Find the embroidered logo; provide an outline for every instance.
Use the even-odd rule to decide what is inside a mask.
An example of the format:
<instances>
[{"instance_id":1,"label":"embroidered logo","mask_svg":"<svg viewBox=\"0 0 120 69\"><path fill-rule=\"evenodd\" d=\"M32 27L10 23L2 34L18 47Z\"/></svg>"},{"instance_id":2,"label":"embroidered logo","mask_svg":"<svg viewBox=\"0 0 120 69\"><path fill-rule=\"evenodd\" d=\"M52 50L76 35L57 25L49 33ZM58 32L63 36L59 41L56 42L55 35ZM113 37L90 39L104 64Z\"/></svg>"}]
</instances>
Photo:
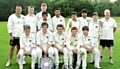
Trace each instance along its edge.
<instances>
[{"instance_id":1,"label":"embroidered logo","mask_svg":"<svg viewBox=\"0 0 120 69\"><path fill-rule=\"evenodd\" d=\"M77 39L74 40L77 41Z\"/></svg>"},{"instance_id":2,"label":"embroidered logo","mask_svg":"<svg viewBox=\"0 0 120 69\"><path fill-rule=\"evenodd\" d=\"M24 17L21 18L24 19Z\"/></svg>"},{"instance_id":3,"label":"embroidered logo","mask_svg":"<svg viewBox=\"0 0 120 69\"><path fill-rule=\"evenodd\" d=\"M62 20L59 21L62 22Z\"/></svg>"},{"instance_id":4,"label":"embroidered logo","mask_svg":"<svg viewBox=\"0 0 120 69\"><path fill-rule=\"evenodd\" d=\"M64 40L64 38L61 39Z\"/></svg>"},{"instance_id":5,"label":"embroidered logo","mask_svg":"<svg viewBox=\"0 0 120 69\"><path fill-rule=\"evenodd\" d=\"M95 27L98 28L98 26Z\"/></svg>"},{"instance_id":6,"label":"embroidered logo","mask_svg":"<svg viewBox=\"0 0 120 69\"><path fill-rule=\"evenodd\" d=\"M90 41L90 39L87 40Z\"/></svg>"},{"instance_id":7,"label":"embroidered logo","mask_svg":"<svg viewBox=\"0 0 120 69\"><path fill-rule=\"evenodd\" d=\"M32 42L32 40L29 40L29 42Z\"/></svg>"},{"instance_id":8,"label":"embroidered logo","mask_svg":"<svg viewBox=\"0 0 120 69\"><path fill-rule=\"evenodd\" d=\"M48 38L48 36L45 37Z\"/></svg>"}]
</instances>

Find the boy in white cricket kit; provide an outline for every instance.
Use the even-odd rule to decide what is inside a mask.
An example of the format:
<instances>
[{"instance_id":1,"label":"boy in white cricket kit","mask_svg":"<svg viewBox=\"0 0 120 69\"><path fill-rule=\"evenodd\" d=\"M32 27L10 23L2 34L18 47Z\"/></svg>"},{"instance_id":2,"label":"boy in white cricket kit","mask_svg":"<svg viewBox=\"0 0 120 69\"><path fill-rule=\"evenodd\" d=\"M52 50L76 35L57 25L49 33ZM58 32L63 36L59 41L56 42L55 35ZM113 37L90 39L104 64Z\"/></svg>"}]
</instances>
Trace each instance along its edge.
<instances>
[{"instance_id":1,"label":"boy in white cricket kit","mask_svg":"<svg viewBox=\"0 0 120 69\"><path fill-rule=\"evenodd\" d=\"M32 62L31 65L31 69L35 69L35 63L37 56L35 49L36 45L35 44L35 39L34 35L30 33L30 25L24 25L24 32L20 37L20 48L19 52L17 56L18 59L19 69L23 69L23 57L24 55L29 56L31 55Z\"/></svg>"},{"instance_id":2,"label":"boy in white cricket kit","mask_svg":"<svg viewBox=\"0 0 120 69\"><path fill-rule=\"evenodd\" d=\"M86 49L86 52L91 53L94 55L94 60L95 62L94 67L97 69L101 69L101 67L99 65L99 61L100 53L98 49L98 48L95 47L94 39L92 35L89 33L89 29L88 26L83 26L82 31L84 32L82 33L81 33L79 37L80 37L81 41L81 47ZM84 69L86 69L85 67Z\"/></svg>"},{"instance_id":3,"label":"boy in white cricket kit","mask_svg":"<svg viewBox=\"0 0 120 69\"><path fill-rule=\"evenodd\" d=\"M61 12L59 8L56 8L54 11L55 15L52 19L53 31L54 32L58 31L57 30L56 28L58 24L62 24L64 27L65 29L65 18L61 15L60 14Z\"/></svg>"},{"instance_id":4,"label":"boy in white cricket kit","mask_svg":"<svg viewBox=\"0 0 120 69\"><path fill-rule=\"evenodd\" d=\"M40 9L41 7L41 11L36 14L36 18L37 17L39 21L43 19L42 14L44 12L46 12L47 8L47 4L46 3L42 3ZM48 13L47 12L48 16L47 19L50 20L51 20L51 15Z\"/></svg>"},{"instance_id":5,"label":"boy in white cricket kit","mask_svg":"<svg viewBox=\"0 0 120 69\"><path fill-rule=\"evenodd\" d=\"M49 30L48 32L48 24L45 22L44 21L41 25L41 27L42 27L40 31L37 32L36 36L37 42L37 46L36 50L38 58L38 69L40 69L40 59L42 58L43 54L46 55L47 55L53 59L53 48L51 46L53 42L52 41L52 34Z\"/></svg>"},{"instance_id":6,"label":"boy in white cricket kit","mask_svg":"<svg viewBox=\"0 0 120 69\"><path fill-rule=\"evenodd\" d=\"M67 64L65 64L70 66L68 67L71 69L73 69L72 64L73 66L72 60L73 62L73 54L77 54L77 44L79 40L79 38L77 34L77 30L78 31L76 27L72 27L71 30L71 34L68 35L66 39L66 44L67 50L65 50L69 52L68 53L63 55L67 57L66 58ZM69 63L70 64L68 64L68 63Z\"/></svg>"},{"instance_id":7,"label":"boy in white cricket kit","mask_svg":"<svg viewBox=\"0 0 120 69\"><path fill-rule=\"evenodd\" d=\"M38 20L36 16L34 14L34 7L33 6L29 6L28 9L28 13L25 17L24 22L25 20L25 24L30 25L31 28L30 33L34 34L35 36L37 31L38 27L37 29L38 25L37 27L38 23Z\"/></svg>"},{"instance_id":8,"label":"boy in white cricket kit","mask_svg":"<svg viewBox=\"0 0 120 69\"><path fill-rule=\"evenodd\" d=\"M72 16L71 17L68 21L66 28L67 35L68 34L72 33L71 32L71 28L73 27L76 27L78 30L78 34L80 31L80 22L77 18L77 13L76 12L72 12Z\"/></svg>"},{"instance_id":9,"label":"boy in white cricket kit","mask_svg":"<svg viewBox=\"0 0 120 69\"><path fill-rule=\"evenodd\" d=\"M99 13L95 12L93 14L93 19L90 21L89 28L90 31L89 31L91 35L92 33L93 39L94 37L95 47L98 48L98 41L100 34L101 21L98 19L98 14ZM90 63L93 64L93 56L94 55L90 54Z\"/></svg>"},{"instance_id":10,"label":"boy in white cricket kit","mask_svg":"<svg viewBox=\"0 0 120 69\"><path fill-rule=\"evenodd\" d=\"M42 15L43 19L38 22L38 30L41 30L41 25L44 21L45 22L48 24L48 30L52 32L53 32L53 30L52 21L47 19L48 15L47 12L42 12Z\"/></svg>"},{"instance_id":11,"label":"boy in white cricket kit","mask_svg":"<svg viewBox=\"0 0 120 69\"><path fill-rule=\"evenodd\" d=\"M109 58L109 62L110 64L114 64L114 62L112 60L112 46L114 46L114 32L116 31L117 27L115 19L114 20L111 16L110 18L110 10L106 9L104 12L105 17L101 19L102 24L101 29L100 43L101 47L100 52L100 64L102 61L103 55L105 47L105 46L108 47Z\"/></svg>"},{"instance_id":12,"label":"boy in white cricket kit","mask_svg":"<svg viewBox=\"0 0 120 69\"><path fill-rule=\"evenodd\" d=\"M24 17L21 13L22 12L22 7L18 5L15 7L15 13L9 16L9 18L8 18L8 23L7 22L8 32L10 36L10 44L11 46L10 46L9 55L8 55L8 62L6 63L6 66L10 66L11 65L12 56L13 56L14 48L15 48L15 46L17 47L16 55L17 55L20 48L19 39L20 36L23 33ZM17 61L17 58L16 61ZM17 46L16 46L17 45Z\"/></svg>"},{"instance_id":13,"label":"boy in white cricket kit","mask_svg":"<svg viewBox=\"0 0 120 69\"><path fill-rule=\"evenodd\" d=\"M55 69L59 69L59 54L61 53L65 54L66 52L66 48L65 50L66 47L65 46L66 34L67 33L63 32L64 28L62 24L58 24L56 28L57 28L57 31L53 33L53 36L55 36L53 39L54 51L55 57L54 61L55 59L55 63L56 67ZM65 60L64 61L66 61L66 54L64 57ZM63 62L65 63L67 62Z\"/></svg>"}]
</instances>

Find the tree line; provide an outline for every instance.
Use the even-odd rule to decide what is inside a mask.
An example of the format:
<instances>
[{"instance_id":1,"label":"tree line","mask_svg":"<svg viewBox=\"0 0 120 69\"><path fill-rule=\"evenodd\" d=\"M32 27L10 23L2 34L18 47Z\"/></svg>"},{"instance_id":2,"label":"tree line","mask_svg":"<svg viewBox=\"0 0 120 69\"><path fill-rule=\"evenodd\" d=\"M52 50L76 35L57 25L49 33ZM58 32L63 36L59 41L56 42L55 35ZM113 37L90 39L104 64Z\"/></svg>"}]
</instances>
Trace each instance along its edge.
<instances>
[{"instance_id":1,"label":"tree line","mask_svg":"<svg viewBox=\"0 0 120 69\"><path fill-rule=\"evenodd\" d=\"M61 10L61 15L64 15L62 16L67 17L71 15L71 12L76 11L78 14L78 16L81 16L81 10L84 8L88 10L88 16L92 16L93 11L94 12L98 12L99 16L103 16L104 15L103 13L105 9L107 9L111 10L111 15L114 16L120 16L120 0L116 1L115 3L107 2L108 1L104 2L99 2L101 3L95 2L91 2L87 0L86 1L82 0L0 0L0 21L7 21L7 20L10 14L11 15L13 13L14 13L15 6L17 5L21 5L23 9L23 10L22 14L26 15L28 13L27 8L27 7L31 5L35 7L35 14L40 11L40 7L41 3L45 2L46 4L47 2L48 7L47 11L53 16L54 16L54 9L56 8L60 8Z\"/></svg>"}]
</instances>

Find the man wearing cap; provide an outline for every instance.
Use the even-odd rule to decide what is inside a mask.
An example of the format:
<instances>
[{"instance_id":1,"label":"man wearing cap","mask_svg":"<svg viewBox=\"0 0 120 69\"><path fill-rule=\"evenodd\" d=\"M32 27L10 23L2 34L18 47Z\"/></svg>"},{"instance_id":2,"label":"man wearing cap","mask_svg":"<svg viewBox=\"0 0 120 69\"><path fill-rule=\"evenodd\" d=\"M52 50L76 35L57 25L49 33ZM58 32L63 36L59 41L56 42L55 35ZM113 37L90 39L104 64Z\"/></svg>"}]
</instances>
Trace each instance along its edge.
<instances>
[{"instance_id":1,"label":"man wearing cap","mask_svg":"<svg viewBox=\"0 0 120 69\"><path fill-rule=\"evenodd\" d=\"M35 64L37 57L37 55L35 49L36 45L35 44L35 39L34 35L30 33L30 25L24 25L24 32L20 37L20 50L17 56L19 65L19 69L23 69L23 63L22 65L23 57L24 55L29 56L31 56L32 60L31 67L31 69L35 69Z\"/></svg>"},{"instance_id":2,"label":"man wearing cap","mask_svg":"<svg viewBox=\"0 0 120 69\"><path fill-rule=\"evenodd\" d=\"M65 29L65 18L59 14L61 13L61 12L59 8L56 8L54 11L55 16L52 18L53 30L53 32L56 32L58 30L56 28L58 24L62 24L64 27Z\"/></svg>"},{"instance_id":3,"label":"man wearing cap","mask_svg":"<svg viewBox=\"0 0 120 69\"><path fill-rule=\"evenodd\" d=\"M46 3L42 3L41 6L41 11L40 12L36 14L36 16L40 22L41 18L42 20L42 12L46 12L47 8L47 4ZM51 16L48 12L48 17L46 18L50 20L51 18Z\"/></svg>"},{"instance_id":4,"label":"man wearing cap","mask_svg":"<svg viewBox=\"0 0 120 69\"><path fill-rule=\"evenodd\" d=\"M53 60L53 48L51 46L53 42L52 39L52 34L48 29L49 26L48 25L46 22L43 22L41 25L41 30L37 32L36 37L37 41L36 39L37 43L36 41L37 45L36 52L37 52L38 60L38 69L40 69L40 59L43 58L41 57L45 55L51 57Z\"/></svg>"},{"instance_id":5,"label":"man wearing cap","mask_svg":"<svg viewBox=\"0 0 120 69\"><path fill-rule=\"evenodd\" d=\"M89 25L89 31L92 35L94 39L96 49L97 47L98 49L98 39L100 35L100 26L101 28L100 24L101 26L100 22L101 23L99 19L98 18L98 14L99 13L95 12L93 13L93 17ZM90 62L92 65L93 61L93 56L94 55L90 54L90 60L91 58Z\"/></svg>"},{"instance_id":6,"label":"man wearing cap","mask_svg":"<svg viewBox=\"0 0 120 69\"><path fill-rule=\"evenodd\" d=\"M8 29L8 32L10 36L10 46L11 44L8 57L8 61L6 65L6 66L10 66L11 64L12 57L13 55L14 48L17 44L17 50L16 55L17 55L20 48L19 39L20 36L23 32L24 18L25 17L21 14L22 10L22 7L18 5L15 7L15 13L9 16L7 25ZM17 59L16 60L17 62Z\"/></svg>"},{"instance_id":7,"label":"man wearing cap","mask_svg":"<svg viewBox=\"0 0 120 69\"><path fill-rule=\"evenodd\" d=\"M114 46L114 34L117 28L117 25L115 19L114 20L111 16L110 18L110 10L106 9L104 12L104 15L105 17L101 19L102 24L101 29L100 42L101 47L100 52L100 64L102 61L103 55L105 47L105 46L108 47L109 57L109 62L110 64L114 64L114 62L112 60L112 46Z\"/></svg>"},{"instance_id":8,"label":"man wearing cap","mask_svg":"<svg viewBox=\"0 0 120 69\"><path fill-rule=\"evenodd\" d=\"M30 33L31 33L35 35L36 35L37 30L38 20L37 18L34 14L34 7L32 6L28 6L28 14L26 15L24 21L25 19L25 24L31 25L30 26L31 28Z\"/></svg>"},{"instance_id":9,"label":"man wearing cap","mask_svg":"<svg viewBox=\"0 0 120 69\"><path fill-rule=\"evenodd\" d=\"M86 9L82 9L81 14L83 16L78 18L80 22L80 32L82 32L82 27L85 26L89 26L89 24L92 18L88 17L87 16L88 11Z\"/></svg>"},{"instance_id":10,"label":"man wearing cap","mask_svg":"<svg viewBox=\"0 0 120 69\"><path fill-rule=\"evenodd\" d=\"M77 18L77 12L72 12L72 15L70 19L69 19L67 24L66 29L67 34L70 34L71 33L71 29L72 27L76 27L78 30L78 34L80 31L80 22Z\"/></svg>"}]
</instances>

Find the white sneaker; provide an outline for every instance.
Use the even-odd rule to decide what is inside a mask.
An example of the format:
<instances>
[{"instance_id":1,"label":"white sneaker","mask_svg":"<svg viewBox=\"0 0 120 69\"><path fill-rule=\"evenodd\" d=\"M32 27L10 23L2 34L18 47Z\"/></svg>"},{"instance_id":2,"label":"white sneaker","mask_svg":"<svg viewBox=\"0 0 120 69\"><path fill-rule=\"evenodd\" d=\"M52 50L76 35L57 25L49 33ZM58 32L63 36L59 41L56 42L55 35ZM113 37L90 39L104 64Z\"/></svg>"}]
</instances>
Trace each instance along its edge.
<instances>
[{"instance_id":1,"label":"white sneaker","mask_svg":"<svg viewBox=\"0 0 120 69\"><path fill-rule=\"evenodd\" d=\"M9 59L8 62L7 61L6 66L10 66L11 65L11 61Z\"/></svg>"},{"instance_id":2,"label":"white sneaker","mask_svg":"<svg viewBox=\"0 0 120 69\"><path fill-rule=\"evenodd\" d=\"M70 65L69 68L72 69L73 69L72 65Z\"/></svg>"},{"instance_id":3,"label":"white sneaker","mask_svg":"<svg viewBox=\"0 0 120 69\"><path fill-rule=\"evenodd\" d=\"M68 66L69 65L65 65L64 67L65 69L69 69Z\"/></svg>"},{"instance_id":4,"label":"white sneaker","mask_svg":"<svg viewBox=\"0 0 120 69\"><path fill-rule=\"evenodd\" d=\"M113 59L110 59L109 62L112 66L114 63L112 60Z\"/></svg>"},{"instance_id":5,"label":"white sneaker","mask_svg":"<svg viewBox=\"0 0 120 69\"><path fill-rule=\"evenodd\" d=\"M75 69L79 69L79 66L76 66Z\"/></svg>"},{"instance_id":6,"label":"white sneaker","mask_svg":"<svg viewBox=\"0 0 120 69\"><path fill-rule=\"evenodd\" d=\"M55 69L59 69L59 65L56 65Z\"/></svg>"},{"instance_id":7,"label":"white sneaker","mask_svg":"<svg viewBox=\"0 0 120 69\"><path fill-rule=\"evenodd\" d=\"M27 64L26 63L25 59L24 61L23 59L23 65Z\"/></svg>"},{"instance_id":8,"label":"white sneaker","mask_svg":"<svg viewBox=\"0 0 120 69\"><path fill-rule=\"evenodd\" d=\"M86 69L86 67L81 68L84 69Z\"/></svg>"}]
</instances>

